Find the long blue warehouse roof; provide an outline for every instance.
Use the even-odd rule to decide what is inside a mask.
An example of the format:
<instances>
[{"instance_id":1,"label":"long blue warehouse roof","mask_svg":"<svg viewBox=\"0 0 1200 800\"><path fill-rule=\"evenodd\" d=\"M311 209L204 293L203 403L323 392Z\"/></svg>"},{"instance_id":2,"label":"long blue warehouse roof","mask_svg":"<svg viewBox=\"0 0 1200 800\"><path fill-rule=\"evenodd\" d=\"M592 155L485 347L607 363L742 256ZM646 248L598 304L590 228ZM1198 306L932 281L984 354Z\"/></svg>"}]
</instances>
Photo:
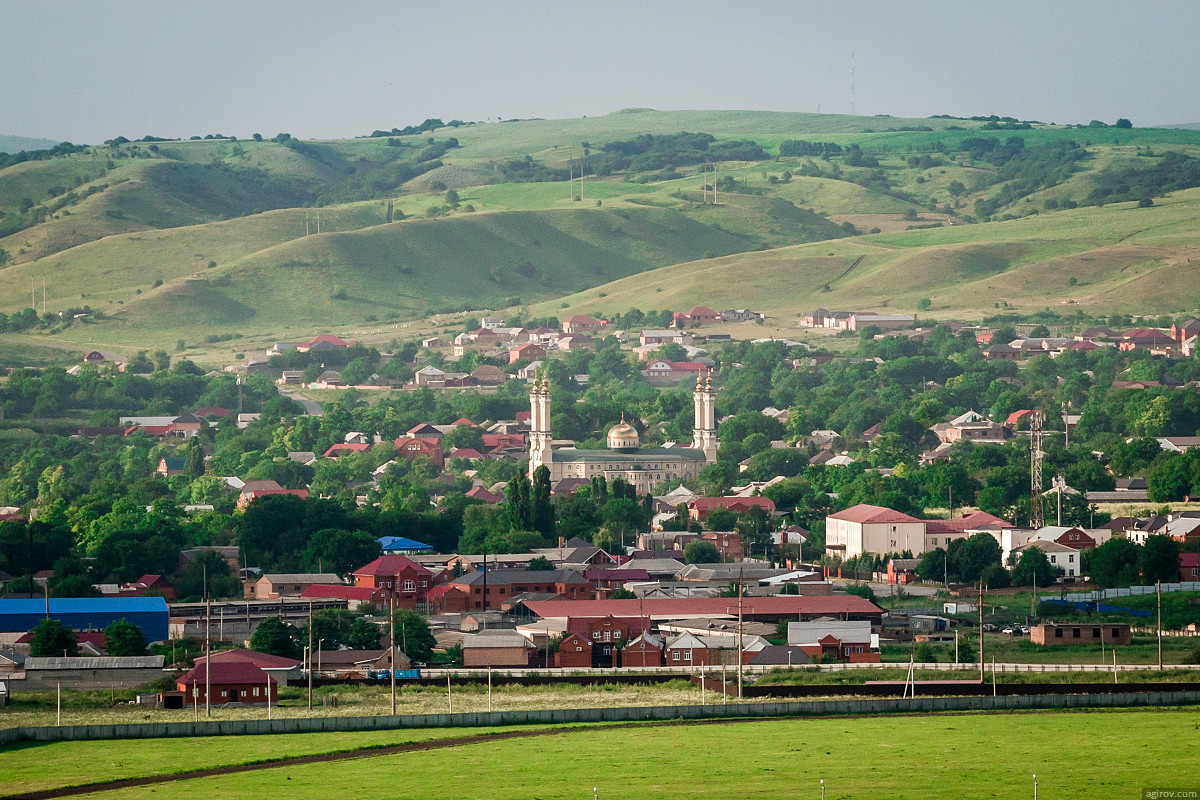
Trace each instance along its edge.
<instances>
[{"instance_id":1,"label":"long blue warehouse roof","mask_svg":"<svg viewBox=\"0 0 1200 800\"><path fill-rule=\"evenodd\" d=\"M102 629L112 622L124 618L140 627L148 642L168 639L169 608L162 597L134 597L129 598L50 598L49 603L49 616L76 630ZM42 599L0 599L0 632L24 632L30 630L46 617L46 601Z\"/></svg>"}]
</instances>

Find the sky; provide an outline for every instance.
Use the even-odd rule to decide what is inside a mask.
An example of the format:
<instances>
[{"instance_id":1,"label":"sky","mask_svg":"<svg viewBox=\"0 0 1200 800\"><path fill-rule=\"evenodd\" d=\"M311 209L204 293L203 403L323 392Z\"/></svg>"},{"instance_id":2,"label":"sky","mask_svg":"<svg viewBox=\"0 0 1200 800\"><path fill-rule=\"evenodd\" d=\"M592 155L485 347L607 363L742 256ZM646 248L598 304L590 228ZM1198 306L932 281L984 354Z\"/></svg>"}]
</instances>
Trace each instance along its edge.
<instances>
[{"instance_id":1,"label":"sky","mask_svg":"<svg viewBox=\"0 0 1200 800\"><path fill-rule=\"evenodd\" d=\"M598 115L630 107L664 109L741 109L849 113L903 116L996 114L1063 124L1128 117L1136 125L1200 122L1195 45L1200 33L1200 2L1168 0L1146 4L1106 0L911 0L907 2L768 0L668 2L611 0L596 2L406 2L225 0L102 3L80 0L0 0L0 133L93 144L114 137L275 134L284 131L303 138L344 138L436 118L471 120Z\"/></svg>"}]
</instances>

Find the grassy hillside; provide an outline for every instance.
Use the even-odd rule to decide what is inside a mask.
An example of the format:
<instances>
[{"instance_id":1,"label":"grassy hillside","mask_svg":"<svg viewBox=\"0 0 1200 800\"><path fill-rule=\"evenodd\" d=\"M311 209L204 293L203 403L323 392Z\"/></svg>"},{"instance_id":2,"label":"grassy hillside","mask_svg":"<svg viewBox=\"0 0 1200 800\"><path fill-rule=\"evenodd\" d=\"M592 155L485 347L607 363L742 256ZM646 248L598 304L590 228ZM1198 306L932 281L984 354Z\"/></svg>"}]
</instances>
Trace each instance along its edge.
<instances>
[{"instance_id":1,"label":"grassy hillside","mask_svg":"<svg viewBox=\"0 0 1200 800\"><path fill-rule=\"evenodd\" d=\"M1142 209L1131 203L1060 211L1011 221L872 235L685 263L628 278L534 308L535 313L613 312L639 307L683 309L702 304L717 308L748 307L767 312L783 324L815 306L914 313L923 298L933 303L925 315L979 316L1003 306L1026 311L1054 308L1065 311L1076 305L1094 312L1181 313L1200 306L1200 190L1187 190ZM861 257L858 267L843 275Z\"/></svg>"},{"instance_id":2,"label":"grassy hillside","mask_svg":"<svg viewBox=\"0 0 1200 800\"><path fill-rule=\"evenodd\" d=\"M1152 173L1167 152L1200 155L1200 131L1074 128L950 119L910 119L765 112L665 112L635 109L594 118L449 126L417 134L321 142L205 140L106 143L0 168L0 312L11 314L27 307L29 286L45 283L47 312L90 306L108 316L97 324L41 327L65 343L134 347L198 340L218 331L260 338L418 319L435 312L542 302L540 309L593 308L753 305L787 316L810 304L907 308L929 298L935 311L980 311L1003 303L1026 309L1073 301L1096 309L1129 303L1193 303L1186 275L1197 208L1188 191L1148 208L1071 208L1091 201L1102 176ZM717 164L718 205L698 162L708 156L673 152L655 168L623 168L604 176L593 174L617 146L629 150L651 133L658 142L690 140L679 132L709 133L734 156ZM592 167L584 185L562 179L583 157ZM794 138L817 144L817 155L795 155ZM860 256L865 256L853 273L839 277Z\"/></svg>"}]
</instances>

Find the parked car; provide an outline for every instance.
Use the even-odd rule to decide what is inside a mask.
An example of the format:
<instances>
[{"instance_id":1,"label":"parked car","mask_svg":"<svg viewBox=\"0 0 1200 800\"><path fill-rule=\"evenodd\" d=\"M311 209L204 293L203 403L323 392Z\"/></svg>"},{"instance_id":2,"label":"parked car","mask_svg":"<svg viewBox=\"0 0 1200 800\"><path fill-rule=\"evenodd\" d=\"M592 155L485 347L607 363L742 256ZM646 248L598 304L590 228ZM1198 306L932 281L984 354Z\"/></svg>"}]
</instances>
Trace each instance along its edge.
<instances>
[{"instance_id":1,"label":"parked car","mask_svg":"<svg viewBox=\"0 0 1200 800\"><path fill-rule=\"evenodd\" d=\"M1013 626L1009 625L1002 628L1001 633L1011 636L1014 635L1014 630Z\"/></svg>"}]
</instances>

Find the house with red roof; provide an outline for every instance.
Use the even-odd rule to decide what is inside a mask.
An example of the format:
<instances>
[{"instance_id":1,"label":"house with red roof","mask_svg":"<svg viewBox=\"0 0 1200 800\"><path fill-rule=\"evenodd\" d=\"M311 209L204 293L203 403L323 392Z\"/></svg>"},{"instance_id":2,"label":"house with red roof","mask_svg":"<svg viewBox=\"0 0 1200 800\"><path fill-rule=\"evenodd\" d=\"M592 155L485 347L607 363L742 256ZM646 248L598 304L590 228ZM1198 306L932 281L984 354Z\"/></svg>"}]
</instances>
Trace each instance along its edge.
<instances>
[{"instance_id":1,"label":"house with red roof","mask_svg":"<svg viewBox=\"0 0 1200 800\"><path fill-rule=\"evenodd\" d=\"M545 347L540 344L529 342L513 346L509 351L509 364L522 360L532 361L545 358L547 352Z\"/></svg>"},{"instance_id":2,"label":"house with red roof","mask_svg":"<svg viewBox=\"0 0 1200 800\"><path fill-rule=\"evenodd\" d=\"M1027 429L1031 423L1033 418L1038 412L1030 409L1022 409L1011 413L1005 420L1003 425L1011 430Z\"/></svg>"},{"instance_id":3,"label":"house with red roof","mask_svg":"<svg viewBox=\"0 0 1200 800\"><path fill-rule=\"evenodd\" d=\"M485 489L477 486L465 493L465 496L473 499L480 500L489 505L494 505L503 502L504 498Z\"/></svg>"},{"instance_id":4,"label":"house with red roof","mask_svg":"<svg viewBox=\"0 0 1200 800\"><path fill-rule=\"evenodd\" d=\"M723 317L718 312L706 307L696 307L686 312L674 312L672 320L672 328L685 328L698 327L702 325L723 321Z\"/></svg>"},{"instance_id":5,"label":"house with red roof","mask_svg":"<svg viewBox=\"0 0 1200 800\"><path fill-rule=\"evenodd\" d=\"M210 658L200 656L195 659L195 664L199 665L209 660L216 664L226 662L244 662L253 664L265 672L286 684L287 679L301 677L303 664L300 660L263 653L243 648L213 652Z\"/></svg>"},{"instance_id":6,"label":"house with red roof","mask_svg":"<svg viewBox=\"0 0 1200 800\"><path fill-rule=\"evenodd\" d=\"M1120 351L1125 352L1140 348L1144 349L1159 348L1171 345L1175 342L1170 333L1150 328L1138 328L1128 332L1121 337L1118 346Z\"/></svg>"},{"instance_id":7,"label":"house with red roof","mask_svg":"<svg viewBox=\"0 0 1200 800\"><path fill-rule=\"evenodd\" d=\"M1191 582L1200 581L1200 553L1192 552L1180 553L1180 582Z\"/></svg>"},{"instance_id":8,"label":"house with red roof","mask_svg":"<svg viewBox=\"0 0 1200 800\"><path fill-rule=\"evenodd\" d=\"M305 342L298 344L296 348L297 352L303 353L312 350L317 350L343 348L349 347L358 342L348 342L336 336L327 334L323 335L319 335Z\"/></svg>"},{"instance_id":9,"label":"house with red roof","mask_svg":"<svg viewBox=\"0 0 1200 800\"><path fill-rule=\"evenodd\" d=\"M308 499L310 495L308 489L295 489L278 488L274 489L259 489L247 491L242 491L237 502L237 508L243 509L255 500L263 497L275 495L290 495L302 499Z\"/></svg>"},{"instance_id":10,"label":"house with red roof","mask_svg":"<svg viewBox=\"0 0 1200 800\"><path fill-rule=\"evenodd\" d=\"M574 315L562 323L562 329L564 334L574 334L583 333L600 329L609 325L608 321L594 318L588 315Z\"/></svg>"},{"instance_id":11,"label":"house with red roof","mask_svg":"<svg viewBox=\"0 0 1200 800\"><path fill-rule=\"evenodd\" d=\"M689 516L696 520L704 520L715 508L723 508L738 514L744 514L755 508L761 508L769 515L775 512L775 503L768 498L759 496L744 497L729 496L725 497L697 497L688 503Z\"/></svg>"},{"instance_id":12,"label":"house with red roof","mask_svg":"<svg viewBox=\"0 0 1200 800\"><path fill-rule=\"evenodd\" d=\"M396 607L414 610L419 603L423 603L425 596L433 585L434 574L428 569L403 555L384 555L353 572L354 584L357 587L383 591L384 599L394 599Z\"/></svg>"},{"instance_id":13,"label":"house with red roof","mask_svg":"<svg viewBox=\"0 0 1200 800\"><path fill-rule=\"evenodd\" d=\"M474 448L453 448L449 454L449 458L476 459L482 459L484 455Z\"/></svg>"},{"instance_id":14,"label":"house with red roof","mask_svg":"<svg viewBox=\"0 0 1200 800\"><path fill-rule=\"evenodd\" d=\"M826 517L826 553L846 560L865 553L882 554L911 551L916 556L925 551L926 522L888 508L866 504L860 504Z\"/></svg>"},{"instance_id":15,"label":"house with red roof","mask_svg":"<svg viewBox=\"0 0 1200 800\"><path fill-rule=\"evenodd\" d=\"M397 457L412 460L423 457L429 457L438 468L443 467L445 458L440 437L424 437L418 438L400 437L394 441Z\"/></svg>"},{"instance_id":16,"label":"house with red roof","mask_svg":"<svg viewBox=\"0 0 1200 800\"><path fill-rule=\"evenodd\" d=\"M699 373L711 371L711 367L700 362L675 362L662 359L655 359L648 362L641 371L643 376L648 380L655 381L678 381L691 378L693 381Z\"/></svg>"},{"instance_id":17,"label":"house with red roof","mask_svg":"<svg viewBox=\"0 0 1200 800\"><path fill-rule=\"evenodd\" d=\"M349 453L365 452L370 449L372 445L368 443L338 443L329 447L329 449L323 453L323 458L338 458Z\"/></svg>"},{"instance_id":18,"label":"house with red roof","mask_svg":"<svg viewBox=\"0 0 1200 800\"><path fill-rule=\"evenodd\" d=\"M223 705L231 703L256 704L277 703L277 681L256 664L243 660L218 661L213 659L211 664L202 662L176 680L176 688L184 694L184 703L198 705L206 702L207 687L211 687L211 705Z\"/></svg>"},{"instance_id":19,"label":"house with red roof","mask_svg":"<svg viewBox=\"0 0 1200 800\"><path fill-rule=\"evenodd\" d=\"M975 511L970 514L947 520L925 520L926 532L923 552L939 548L947 548L953 540L969 538L978 533L988 533L1000 542L1003 529L1015 527L1011 523L982 511Z\"/></svg>"},{"instance_id":20,"label":"house with red roof","mask_svg":"<svg viewBox=\"0 0 1200 800\"><path fill-rule=\"evenodd\" d=\"M486 453L505 450L524 450L526 445L525 435L518 433L510 433L500 434L486 433L482 435L483 442L483 446Z\"/></svg>"},{"instance_id":21,"label":"house with red roof","mask_svg":"<svg viewBox=\"0 0 1200 800\"><path fill-rule=\"evenodd\" d=\"M313 584L304 589L300 595L301 599L343 599L351 602L351 608L360 603L369 603L379 606L387 606L387 593L381 589L373 589L369 587L349 586L342 584Z\"/></svg>"}]
</instances>

